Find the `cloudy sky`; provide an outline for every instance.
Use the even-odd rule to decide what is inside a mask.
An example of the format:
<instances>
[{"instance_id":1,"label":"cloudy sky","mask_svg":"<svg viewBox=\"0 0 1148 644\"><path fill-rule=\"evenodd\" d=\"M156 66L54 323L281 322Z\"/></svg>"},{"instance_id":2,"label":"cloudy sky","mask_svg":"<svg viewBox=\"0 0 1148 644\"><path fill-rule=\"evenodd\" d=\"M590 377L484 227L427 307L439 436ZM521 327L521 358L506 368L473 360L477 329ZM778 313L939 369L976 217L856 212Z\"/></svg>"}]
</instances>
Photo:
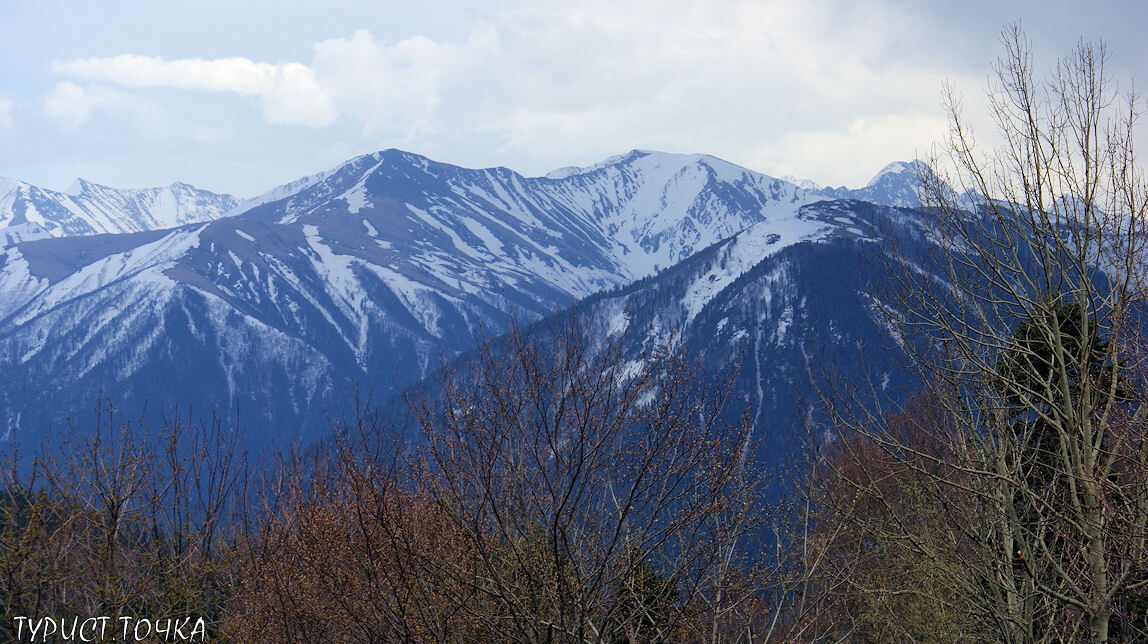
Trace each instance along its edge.
<instances>
[{"instance_id":1,"label":"cloudy sky","mask_svg":"<svg viewBox=\"0 0 1148 644\"><path fill-rule=\"evenodd\" d=\"M62 190L77 176L114 186L141 187L181 181L246 197L361 154L394 146L467 167L506 166L531 176L566 165L585 165L633 148L709 153L774 176L793 175L832 185L862 185L887 162L919 156L945 132L941 87L947 80L962 93L972 121L986 129L981 99L1003 24L1020 19L1034 45L1038 69L1046 69L1080 39L1105 38L1111 55L1110 67L1125 89L1135 76L1148 83L1147 2L1112 2L968 0L944 3L903 0L607 1L317 0L198 0L191 2L57 0L9 0L0 6L0 175Z\"/></svg>"}]
</instances>

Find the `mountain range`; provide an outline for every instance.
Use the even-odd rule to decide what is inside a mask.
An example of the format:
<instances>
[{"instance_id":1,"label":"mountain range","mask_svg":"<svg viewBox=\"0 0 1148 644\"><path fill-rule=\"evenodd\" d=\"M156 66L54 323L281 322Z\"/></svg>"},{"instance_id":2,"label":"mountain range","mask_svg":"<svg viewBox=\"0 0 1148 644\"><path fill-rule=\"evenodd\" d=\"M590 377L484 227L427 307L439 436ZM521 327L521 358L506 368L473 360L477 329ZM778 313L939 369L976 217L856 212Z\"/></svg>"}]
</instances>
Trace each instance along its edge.
<instances>
[{"instance_id":1,"label":"mountain range","mask_svg":"<svg viewBox=\"0 0 1148 644\"><path fill-rule=\"evenodd\" d=\"M230 195L209 192L184 183L175 183L165 187L145 189L115 189L78 178L66 192L56 192L11 179L0 178L0 240L4 245L29 239L110 233L127 233L171 228L187 224L200 223L220 218L236 207L238 201Z\"/></svg>"},{"instance_id":2,"label":"mountain range","mask_svg":"<svg viewBox=\"0 0 1148 644\"><path fill-rule=\"evenodd\" d=\"M913 236L917 163L893 163L858 191L780 180L707 156L634 151L586 168L564 168L543 177L526 177L505 168L467 169L388 149L295 181L243 202L181 184L149 190L117 190L81 181L65 194L0 179L0 342L0 428L4 441L35 442L49 426L81 425L98 396L112 400L122 411L163 415L178 409L222 413L254 442L307 441L323 434L356 383L383 401L452 357L505 330L511 319L530 321L574 305L642 346L675 341L714 371L739 362L738 387L763 435L779 447L802 415L810 356L821 351L850 364L856 345L875 342L891 348L866 365L867 375L893 388L912 385L896 366L896 350L866 286L882 272L881 242L892 236Z\"/></svg>"}]
</instances>

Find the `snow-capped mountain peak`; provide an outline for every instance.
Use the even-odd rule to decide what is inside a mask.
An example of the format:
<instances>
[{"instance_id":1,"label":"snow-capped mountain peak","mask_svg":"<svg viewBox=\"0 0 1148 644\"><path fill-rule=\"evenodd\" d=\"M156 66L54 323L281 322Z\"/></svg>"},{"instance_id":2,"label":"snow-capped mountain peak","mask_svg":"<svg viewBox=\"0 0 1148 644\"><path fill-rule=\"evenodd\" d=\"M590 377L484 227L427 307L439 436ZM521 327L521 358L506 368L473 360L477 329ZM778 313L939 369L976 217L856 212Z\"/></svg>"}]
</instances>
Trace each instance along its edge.
<instances>
[{"instance_id":1,"label":"snow-capped mountain peak","mask_svg":"<svg viewBox=\"0 0 1148 644\"><path fill-rule=\"evenodd\" d=\"M911 162L894 162L889 164L884 167L867 183L866 187L872 187L895 176L899 180L911 179L915 180L916 175L920 167L924 165L921 161L916 160Z\"/></svg>"},{"instance_id":2,"label":"snow-capped mountain peak","mask_svg":"<svg viewBox=\"0 0 1148 644\"><path fill-rule=\"evenodd\" d=\"M872 203L899 207L912 208L920 207L921 202L917 193L921 189L920 172L931 174L931 169L923 161L916 160L909 162L894 162L883 167L863 188L853 189L842 187L834 189L824 189L820 192L829 197L855 199Z\"/></svg>"}]
</instances>

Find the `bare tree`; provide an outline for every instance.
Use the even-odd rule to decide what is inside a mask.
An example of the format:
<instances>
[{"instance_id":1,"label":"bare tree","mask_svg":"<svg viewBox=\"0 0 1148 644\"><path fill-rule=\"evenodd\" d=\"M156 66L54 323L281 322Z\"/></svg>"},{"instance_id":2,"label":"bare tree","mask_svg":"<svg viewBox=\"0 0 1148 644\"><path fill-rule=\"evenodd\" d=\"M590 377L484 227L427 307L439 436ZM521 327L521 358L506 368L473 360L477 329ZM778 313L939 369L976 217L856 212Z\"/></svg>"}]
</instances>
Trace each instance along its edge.
<instances>
[{"instance_id":1,"label":"bare tree","mask_svg":"<svg viewBox=\"0 0 1148 644\"><path fill-rule=\"evenodd\" d=\"M97 403L94 424L82 433L73 429L58 439L44 443L31 463L21 463L14 457L0 480L0 592L7 616L124 616L203 620L212 634L220 627L235 579L229 552L236 540L246 469L245 454L238 448L238 436L217 420L192 425L177 415L157 429L145 423L124 418L108 401Z\"/></svg>"},{"instance_id":2,"label":"bare tree","mask_svg":"<svg viewBox=\"0 0 1148 644\"><path fill-rule=\"evenodd\" d=\"M375 412L366 406L336 430L330 449L286 460L253 542L234 631L236 638L272 636L279 641L343 640L650 641L680 640L753 641L763 619L753 604L761 587L747 559L746 537L761 525L762 474L755 468L746 421L727 423L729 389L705 386L683 360L664 355L628 360L620 339L592 333L573 318L484 343L469 361L443 368L431 392L409 398L421 433L416 441L391 440Z\"/></svg>"},{"instance_id":3,"label":"bare tree","mask_svg":"<svg viewBox=\"0 0 1148 644\"><path fill-rule=\"evenodd\" d=\"M867 415L841 397L829 404L837 427L860 434L917 476L927 477L970 505L975 520L948 523L957 556L946 565L954 586L977 600L969 606L1002 642L1109 640L1114 616L1127 638L1142 637L1124 611L1130 593L1142 592L1147 558L1148 503L1144 373L1144 246L1148 239L1148 190L1135 160L1133 138L1138 98L1131 94L1119 101L1105 66L1105 46L1083 42L1042 82L1035 80L1029 43L1018 25L1006 29L989 100L1003 146L986 154L977 149L954 91L947 94L951 130L946 146L930 165L952 171L923 177L922 201L930 252L923 257L900 256L900 298L884 312L897 324L914 361L945 411L943 422L918 423L911 437L893 431L880 413ZM918 526L904 525L898 537L924 544ZM892 496L870 487L885 504Z\"/></svg>"},{"instance_id":4,"label":"bare tree","mask_svg":"<svg viewBox=\"0 0 1148 644\"><path fill-rule=\"evenodd\" d=\"M416 412L428 447L419 471L421 485L464 539L478 566L473 591L498 609L492 614L474 615L489 632L502 639L581 641L658 641L672 638L687 615L706 615L710 625L703 637L725 637L720 621L743 596L721 591L734 574L730 564L739 541L755 526L760 476L753 465L747 420L733 426L723 421L729 400L728 388L705 386L683 360L667 355L627 361L620 341L568 321L533 335L514 330L503 344L484 343L469 371L444 371L439 379L443 395L438 403L419 402Z\"/></svg>"},{"instance_id":5,"label":"bare tree","mask_svg":"<svg viewBox=\"0 0 1148 644\"><path fill-rule=\"evenodd\" d=\"M830 443L818 443L782 530L787 563L777 581L787 602L782 616L784 641L992 641L995 630L985 624L979 582L967 563L973 552L965 536L980 519L976 497L961 489L968 479L951 463L955 460L946 443L937 439L950 421L947 412L932 390L910 398L902 411L884 418L879 431L876 427L838 433ZM857 427L857 418L849 416L847 428Z\"/></svg>"},{"instance_id":6,"label":"bare tree","mask_svg":"<svg viewBox=\"0 0 1148 644\"><path fill-rule=\"evenodd\" d=\"M315 641L447 641L479 638L480 631L468 615L486 612L472 591L473 559L457 529L444 518L433 501L416 487L397 444L382 432L377 411L358 404L352 421L337 423L330 443L323 449L283 456L264 495L264 503L254 511L257 525L249 540L237 609L228 627L229 636L238 641L310 642Z\"/></svg>"}]
</instances>

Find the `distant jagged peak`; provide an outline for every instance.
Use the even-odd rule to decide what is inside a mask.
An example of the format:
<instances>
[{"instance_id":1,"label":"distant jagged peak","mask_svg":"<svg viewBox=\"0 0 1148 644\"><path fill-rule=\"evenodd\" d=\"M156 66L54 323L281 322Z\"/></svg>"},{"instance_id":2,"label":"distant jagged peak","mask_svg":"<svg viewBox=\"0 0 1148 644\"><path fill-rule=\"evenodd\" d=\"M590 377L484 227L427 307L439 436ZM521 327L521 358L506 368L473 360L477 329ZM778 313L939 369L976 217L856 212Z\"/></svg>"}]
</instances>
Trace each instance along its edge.
<instances>
[{"instance_id":1,"label":"distant jagged peak","mask_svg":"<svg viewBox=\"0 0 1148 644\"><path fill-rule=\"evenodd\" d=\"M199 223L216 219L235 205L236 199L231 195L207 191L182 182L151 188L115 188L78 177L64 192L40 188L14 179L0 179L0 228L5 229L30 224L51 236L77 236L105 233L127 233L171 228L190 223ZM17 238L30 239L28 234L11 231L0 242L1 247Z\"/></svg>"},{"instance_id":2,"label":"distant jagged peak","mask_svg":"<svg viewBox=\"0 0 1148 644\"><path fill-rule=\"evenodd\" d=\"M927 163L918 159L913 161L905 162L899 161L890 163L885 166L867 183L865 187L872 187L882 182L895 178L902 181L907 181L911 183L916 183L919 176L923 171L931 176L932 172Z\"/></svg>"},{"instance_id":3,"label":"distant jagged peak","mask_svg":"<svg viewBox=\"0 0 1148 644\"><path fill-rule=\"evenodd\" d=\"M794 175L786 175L778 178L782 181L792 184L804 190L811 192L819 192L825 189L826 187L812 180L805 178L800 178Z\"/></svg>"},{"instance_id":4,"label":"distant jagged peak","mask_svg":"<svg viewBox=\"0 0 1148 644\"><path fill-rule=\"evenodd\" d=\"M71 197L78 197L103 193L114 193L129 197L139 195L160 193L165 191L175 194L197 193L222 198L223 200L234 199L232 195L210 191L182 181L176 181L167 185L141 188L120 188L106 185L83 178L76 178L61 194ZM49 190L44 192L53 192Z\"/></svg>"}]
</instances>

